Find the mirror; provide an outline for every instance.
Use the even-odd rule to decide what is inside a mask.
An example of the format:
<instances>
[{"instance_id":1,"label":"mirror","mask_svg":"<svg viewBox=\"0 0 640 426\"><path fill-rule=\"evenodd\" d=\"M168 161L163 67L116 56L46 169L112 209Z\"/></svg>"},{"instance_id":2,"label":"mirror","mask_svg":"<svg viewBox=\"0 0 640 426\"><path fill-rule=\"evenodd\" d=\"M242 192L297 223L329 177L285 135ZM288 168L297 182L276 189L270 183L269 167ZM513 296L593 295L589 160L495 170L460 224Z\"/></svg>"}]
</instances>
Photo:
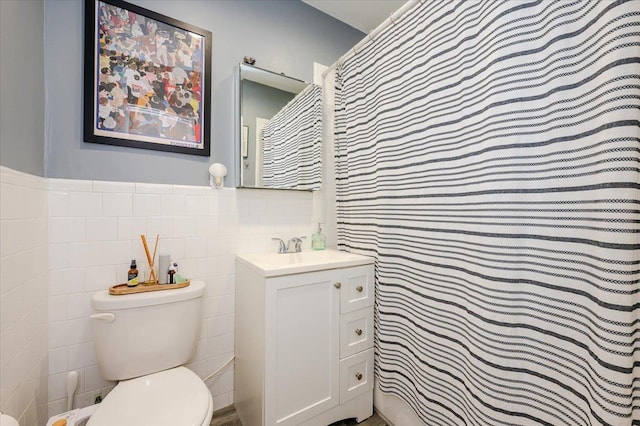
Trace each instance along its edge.
<instances>
[{"instance_id":1,"label":"mirror","mask_svg":"<svg viewBox=\"0 0 640 426\"><path fill-rule=\"evenodd\" d=\"M239 67L239 140L237 144L241 187L255 188L305 190L316 190L320 188L321 178L321 167L322 103L320 87L294 78L242 63Z\"/></svg>"}]
</instances>

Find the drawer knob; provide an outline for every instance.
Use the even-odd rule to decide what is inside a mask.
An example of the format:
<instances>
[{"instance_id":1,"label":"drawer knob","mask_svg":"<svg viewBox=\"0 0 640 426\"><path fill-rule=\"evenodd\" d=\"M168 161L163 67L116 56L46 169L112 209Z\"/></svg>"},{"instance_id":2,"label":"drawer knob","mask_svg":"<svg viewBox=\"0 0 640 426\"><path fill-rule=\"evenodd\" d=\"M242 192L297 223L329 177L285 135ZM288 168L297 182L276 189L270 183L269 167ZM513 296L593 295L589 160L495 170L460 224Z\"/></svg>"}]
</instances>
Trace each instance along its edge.
<instances>
[{"instance_id":1,"label":"drawer knob","mask_svg":"<svg viewBox=\"0 0 640 426\"><path fill-rule=\"evenodd\" d=\"M360 329L356 329L355 332L358 336L362 335L362 330Z\"/></svg>"},{"instance_id":2,"label":"drawer knob","mask_svg":"<svg viewBox=\"0 0 640 426\"><path fill-rule=\"evenodd\" d=\"M340 282L336 282L335 284L334 282L334 287L338 289L342 288L341 287L341 283Z\"/></svg>"},{"instance_id":3,"label":"drawer knob","mask_svg":"<svg viewBox=\"0 0 640 426\"><path fill-rule=\"evenodd\" d=\"M363 287L361 286L357 286L356 289L357 292L361 292L363 291Z\"/></svg>"},{"instance_id":4,"label":"drawer knob","mask_svg":"<svg viewBox=\"0 0 640 426\"><path fill-rule=\"evenodd\" d=\"M356 373L355 376L356 377L359 382L362 378L363 377L361 373Z\"/></svg>"}]
</instances>

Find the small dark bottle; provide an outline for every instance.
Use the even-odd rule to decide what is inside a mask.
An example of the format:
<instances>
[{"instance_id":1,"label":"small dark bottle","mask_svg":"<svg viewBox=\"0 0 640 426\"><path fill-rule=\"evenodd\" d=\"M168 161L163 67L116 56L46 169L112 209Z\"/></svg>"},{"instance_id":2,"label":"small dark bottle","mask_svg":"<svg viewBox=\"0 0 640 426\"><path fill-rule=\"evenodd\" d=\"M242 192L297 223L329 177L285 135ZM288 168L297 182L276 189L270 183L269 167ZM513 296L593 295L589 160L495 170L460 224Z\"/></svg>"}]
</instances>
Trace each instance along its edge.
<instances>
[{"instance_id":1,"label":"small dark bottle","mask_svg":"<svg viewBox=\"0 0 640 426\"><path fill-rule=\"evenodd\" d=\"M133 259L130 266L130 270L128 271L127 284L130 287L134 287L138 285L139 284L137 267L135 258Z\"/></svg>"}]
</instances>

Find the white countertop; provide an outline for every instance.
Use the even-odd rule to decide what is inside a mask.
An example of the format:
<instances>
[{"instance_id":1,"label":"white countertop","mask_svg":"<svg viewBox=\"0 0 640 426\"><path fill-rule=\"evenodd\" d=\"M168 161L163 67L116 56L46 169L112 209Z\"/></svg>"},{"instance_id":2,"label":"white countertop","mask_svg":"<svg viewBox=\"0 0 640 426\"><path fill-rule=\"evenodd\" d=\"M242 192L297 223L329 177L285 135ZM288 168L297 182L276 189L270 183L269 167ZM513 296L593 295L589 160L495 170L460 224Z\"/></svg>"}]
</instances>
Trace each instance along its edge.
<instances>
[{"instance_id":1,"label":"white countertop","mask_svg":"<svg viewBox=\"0 0 640 426\"><path fill-rule=\"evenodd\" d=\"M334 250L322 250L318 251L305 251L298 253L271 253L237 254L237 261L241 262L250 267L265 277L271 277L340 268L365 265L374 263L374 259L370 257Z\"/></svg>"}]
</instances>

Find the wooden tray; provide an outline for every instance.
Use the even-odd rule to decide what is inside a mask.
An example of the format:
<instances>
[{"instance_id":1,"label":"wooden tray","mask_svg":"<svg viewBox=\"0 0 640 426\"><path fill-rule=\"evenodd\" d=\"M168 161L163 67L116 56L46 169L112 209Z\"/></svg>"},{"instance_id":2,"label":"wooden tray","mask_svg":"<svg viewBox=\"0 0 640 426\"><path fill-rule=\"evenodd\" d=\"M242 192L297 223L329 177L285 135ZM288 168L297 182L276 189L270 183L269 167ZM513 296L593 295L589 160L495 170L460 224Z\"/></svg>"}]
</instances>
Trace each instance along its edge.
<instances>
[{"instance_id":1,"label":"wooden tray","mask_svg":"<svg viewBox=\"0 0 640 426\"><path fill-rule=\"evenodd\" d=\"M112 295L123 295L147 292L153 291L157 291L181 288L185 287L190 285L190 280L181 283L175 284L154 284L146 285L142 283L134 287L129 287L126 283L113 286L109 288L109 293Z\"/></svg>"}]
</instances>

